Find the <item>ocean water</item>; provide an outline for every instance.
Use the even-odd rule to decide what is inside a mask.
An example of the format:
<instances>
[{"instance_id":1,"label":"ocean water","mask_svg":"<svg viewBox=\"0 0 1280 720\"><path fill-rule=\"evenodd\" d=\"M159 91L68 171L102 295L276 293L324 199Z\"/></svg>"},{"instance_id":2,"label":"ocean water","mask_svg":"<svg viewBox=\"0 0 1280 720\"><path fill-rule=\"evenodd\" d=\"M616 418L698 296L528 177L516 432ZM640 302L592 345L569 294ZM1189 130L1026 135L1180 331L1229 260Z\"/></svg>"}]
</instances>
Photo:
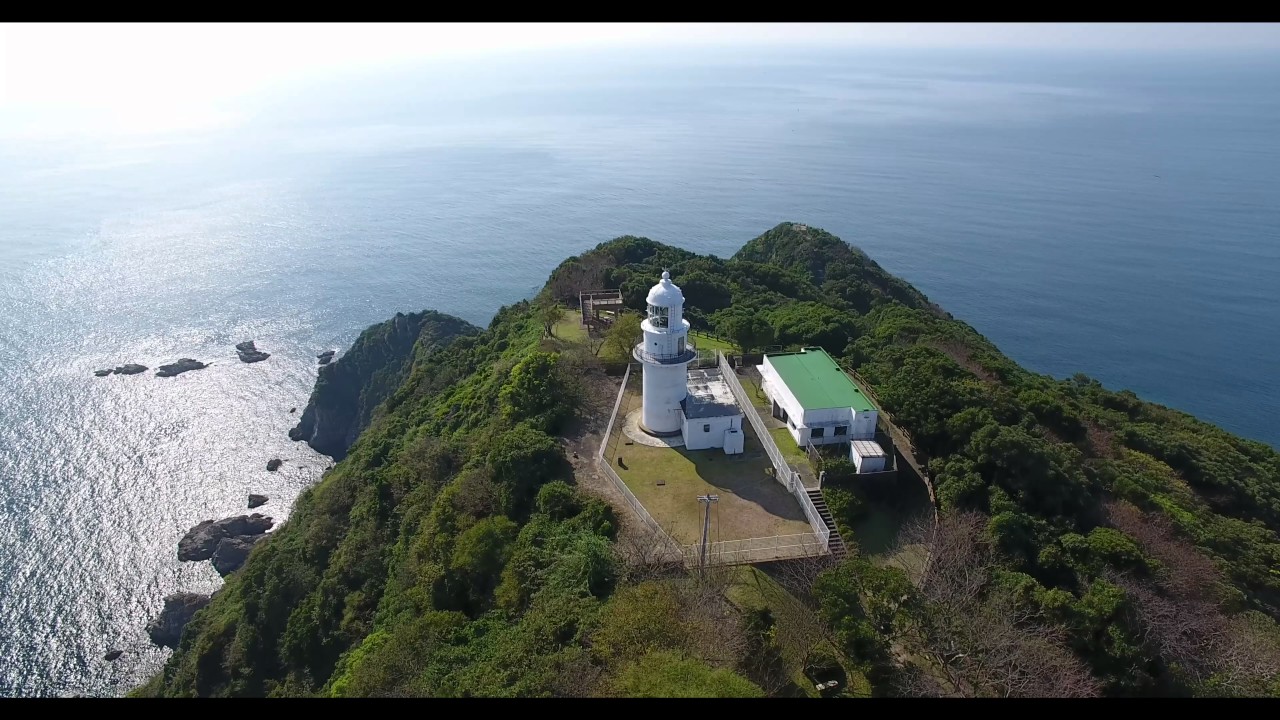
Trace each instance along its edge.
<instances>
[{"instance_id":1,"label":"ocean water","mask_svg":"<svg viewBox=\"0 0 1280 720\"><path fill-rule=\"evenodd\" d=\"M723 257L778 222L793 220L824 228L860 247L1034 370L1063 377L1079 371L1272 445L1280 441L1280 157L1280 58L810 51L638 53L508 59L326 79L250 99L244 125L200 134L70 141L0 140L0 695L119 695L157 670L169 652L151 647L142 628L174 590L210 592L222 582L207 563L177 563L177 538L200 520L244 512L247 492L271 495L263 511L282 521L298 492L317 480L329 461L286 437L313 384L316 352L346 347L363 328L401 311L435 308L484 325L498 307L532 295L560 260L620 234L636 234ZM133 361L155 366L189 356L214 365L176 378L93 376L94 370ZM241 364L232 346L248 338L273 355L266 363ZM273 456L287 461L278 474L264 470ZM127 651L115 664L101 660L113 648Z\"/></svg>"}]
</instances>

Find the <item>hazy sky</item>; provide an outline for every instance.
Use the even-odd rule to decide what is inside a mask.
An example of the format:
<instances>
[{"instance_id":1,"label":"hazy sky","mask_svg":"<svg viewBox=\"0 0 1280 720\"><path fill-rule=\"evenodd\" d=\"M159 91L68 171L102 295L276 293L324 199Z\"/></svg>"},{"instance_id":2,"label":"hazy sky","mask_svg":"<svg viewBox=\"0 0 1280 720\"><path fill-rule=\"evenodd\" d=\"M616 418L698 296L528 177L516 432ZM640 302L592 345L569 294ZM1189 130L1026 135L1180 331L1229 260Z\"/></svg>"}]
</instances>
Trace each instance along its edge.
<instances>
[{"instance_id":1,"label":"hazy sky","mask_svg":"<svg viewBox=\"0 0 1280 720\"><path fill-rule=\"evenodd\" d=\"M621 24L573 23L505 24L0 24L0 131L28 125L27 131L51 131L51 115L116 131L143 132L220 124L223 101L290 78L337 68L351 69L446 56L555 48L624 47L630 45L839 44L851 47L940 47L1150 49L1280 49L1280 24Z\"/></svg>"}]
</instances>

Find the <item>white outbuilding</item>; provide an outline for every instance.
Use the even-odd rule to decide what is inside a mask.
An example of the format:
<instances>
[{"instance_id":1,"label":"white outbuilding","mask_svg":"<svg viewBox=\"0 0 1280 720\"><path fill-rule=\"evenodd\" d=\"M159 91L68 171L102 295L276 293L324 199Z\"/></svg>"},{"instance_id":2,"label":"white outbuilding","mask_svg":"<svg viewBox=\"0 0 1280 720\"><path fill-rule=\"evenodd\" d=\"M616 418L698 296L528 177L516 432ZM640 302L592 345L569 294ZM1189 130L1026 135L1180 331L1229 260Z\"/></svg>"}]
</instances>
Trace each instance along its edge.
<instances>
[{"instance_id":1,"label":"white outbuilding","mask_svg":"<svg viewBox=\"0 0 1280 720\"><path fill-rule=\"evenodd\" d=\"M845 442L857 439L869 440L875 437L878 414L873 404L857 385L821 347L807 347L797 352L767 353L758 367L762 379L762 389L771 402L771 412L774 417L787 423L788 430L799 446Z\"/></svg>"},{"instance_id":2,"label":"white outbuilding","mask_svg":"<svg viewBox=\"0 0 1280 720\"><path fill-rule=\"evenodd\" d=\"M849 456L859 473L883 471L887 464L887 453L874 441L879 413L864 392L822 348L807 347L797 352L767 353L758 367L762 380L762 389L771 402L771 416L785 423L789 432L799 447L849 442L850 446Z\"/></svg>"},{"instance_id":3,"label":"white outbuilding","mask_svg":"<svg viewBox=\"0 0 1280 720\"><path fill-rule=\"evenodd\" d=\"M884 471L887 465L887 454L879 444L870 440L853 440L850 444L850 461L855 465L857 474Z\"/></svg>"}]
</instances>

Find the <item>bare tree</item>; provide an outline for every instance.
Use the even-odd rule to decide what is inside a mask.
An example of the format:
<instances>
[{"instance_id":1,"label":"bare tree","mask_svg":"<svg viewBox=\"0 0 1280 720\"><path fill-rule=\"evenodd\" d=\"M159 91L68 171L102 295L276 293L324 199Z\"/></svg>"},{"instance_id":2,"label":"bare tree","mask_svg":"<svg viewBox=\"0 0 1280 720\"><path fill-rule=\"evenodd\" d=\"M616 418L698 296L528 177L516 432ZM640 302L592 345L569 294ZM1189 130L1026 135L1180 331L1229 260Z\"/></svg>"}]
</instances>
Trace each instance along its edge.
<instances>
[{"instance_id":1,"label":"bare tree","mask_svg":"<svg viewBox=\"0 0 1280 720\"><path fill-rule=\"evenodd\" d=\"M1146 555L1158 561L1162 569L1161 585L1184 597L1198 597L1215 600L1221 598L1224 579L1215 562L1189 542L1178 537L1172 523L1164 516L1144 512L1127 501L1111 501L1104 506L1106 519L1110 525L1135 540Z\"/></svg>"},{"instance_id":2,"label":"bare tree","mask_svg":"<svg viewBox=\"0 0 1280 720\"><path fill-rule=\"evenodd\" d=\"M907 655L925 659L925 665L903 673L899 689L906 694L1017 697L1086 697L1099 695L1100 686L1082 662L1067 649L1062 632L1041 618L1038 611L988 587L999 558L984 531L987 519L975 512L944 515L935 526L927 519L909 524L900 538L900 546L924 544L931 554L918 582L918 602L906 616L905 629L897 640Z\"/></svg>"},{"instance_id":3,"label":"bare tree","mask_svg":"<svg viewBox=\"0 0 1280 720\"><path fill-rule=\"evenodd\" d=\"M1124 590L1130 602L1132 624L1140 629L1140 639L1167 663L1172 664L1187 681L1216 694L1247 695L1264 693L1280 672L1280 640L1266 618L1252 619L1245 615L1226 616L1219 607L1225 581L1216 564L1193 545L1177 536L1170 522L1162 516L1143 512L1127 502L1111 502L1106 505L1107 519L1115 527L1134 539L1148 556L1160 562L1161 572L1153 582L1127 574L1109 573L1107 579Z\"/></svg>"},{"instance_id":4,"label":"bare tree","mask_svg":"<svg viewBox=\"0 0 1280 720\"><path fill-rule=\"evenodd\" d=\"M835 634L830 625L822 617L814 589L820 575L838 565L838 561L831 555L814 555L772 563L766 572L774 583L761 582L756 586L775 617L775 642L785 659L802 667L807 666L815 654L823 647L835 651L837 647Z\"/></svg>"},{"instance_id":5,"label":"bare tree","mask_svg":"<svg viewBox=\"0 0 1280 720\"><path fill-rule=\"evenodd\" d=\"M676 552L667 536L643 522L635 519L628 511L617 536L616 550L623 563L624 581L636 583L648 580L683 575L685 571L682 559Z\"/></svg>"},{"instance_id":6,"label":"bare tree","mask_svg":"<svg viewBox=\"0 0 1280 720\"><path fill-rule=\"evenodd\" d=\"M605 270L613 264L609 259L592 253L587 254L567 261L553 272L548 284L551 294L561 302L577 303L580 293L600 289L604 281Z\"/></svg>"}]
</instances>

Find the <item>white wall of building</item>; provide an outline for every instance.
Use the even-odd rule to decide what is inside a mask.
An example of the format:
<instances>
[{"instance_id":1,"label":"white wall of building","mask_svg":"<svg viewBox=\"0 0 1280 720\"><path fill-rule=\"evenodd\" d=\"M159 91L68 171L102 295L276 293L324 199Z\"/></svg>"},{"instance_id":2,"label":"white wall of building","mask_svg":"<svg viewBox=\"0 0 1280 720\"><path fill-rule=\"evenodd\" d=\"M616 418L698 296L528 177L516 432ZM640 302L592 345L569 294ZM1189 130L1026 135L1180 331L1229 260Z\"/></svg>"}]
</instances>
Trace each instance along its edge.
<instances>
[{"instance_id":1,"label":"white wall of building","mask_svg":"<svg viewBox=\"0 0 1280 720\"><path fill-rule=\"evenodd\" d=\"M686 419L683 424L682 433L686 449L691 450L698 450L724 447L726 431L733 429L741 431L743 418L741 414L717 417Z\"/></svg>"},{"instance_id":2,"label":"white wall of building","mask_svg":"<svg viewBox=\"0 0 1280 720\"><path fill-rule=\"evenodd\" d=\"M745 437L745 432L740 428L727 430L724 435L723 444L723 448L726 455L740 454L744 451Z\"/></svg>"},{"instance_id":3,"label":"white wall of building","mask_svg":"<svg viewBox=\"0 0 1280 720\"><path fill-rule=\"evenodd\" d=\"M687 364L659 365L645 363L642 368L642 425L649 431L655 433L674 433L682 430L683 416L680 403L687 396Z\"/></svg>"}]
</instances>

